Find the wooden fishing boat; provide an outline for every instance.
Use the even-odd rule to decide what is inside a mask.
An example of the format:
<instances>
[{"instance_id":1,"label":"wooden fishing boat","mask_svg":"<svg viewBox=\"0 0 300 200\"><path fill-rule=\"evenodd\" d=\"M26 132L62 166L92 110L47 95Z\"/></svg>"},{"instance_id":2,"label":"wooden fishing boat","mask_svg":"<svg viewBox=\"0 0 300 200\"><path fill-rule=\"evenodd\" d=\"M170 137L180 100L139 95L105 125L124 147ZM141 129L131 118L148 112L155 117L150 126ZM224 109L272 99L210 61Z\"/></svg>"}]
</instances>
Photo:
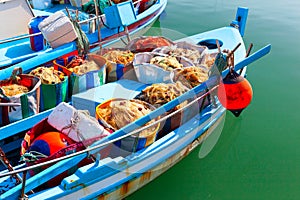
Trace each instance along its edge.
<instances>
[{"instance_id":1,"label":"wooden fishing boat","mask_svg":"<svg viewBox=\"0 0 300 200\"><path fill-rule=\"evenodd\" d=\"M34 164L27 165L23 163L12 167L6 154L17 150L21 143L16 137L29 130L33 132L39 129L35 126L43 127L42 121L50 117L57 107L45 111L2 127L0 129L0 138L2 145L1 159L7 168L0 173L0 199L9 199L25 198L34 199L120 199L124 198L159 176L187 155L207 137L218 125L224 116L226 110L220 103L216 94L221 77L225 77L232 68L226 68L219 75L212 73L208 80L186 91L181 95L151 111L133 122L129 123L105 137L93 142L86 147L76 152L74 148L66 154ZM214 66L221 62L222 56L221 49L234 49L234 70L244 76L246 71L246 66L269 53L271 44L248 56L242 37L244 32L248 12L248 8L238 8L236 18L231 25L191 36L180 40L208 46L208 55L216 54L221 56L214 61ZM71 105L81 110L79 103L76 106L76 99L86 103L87 109L98 113L98 105L104 106L112 98L122 98L135 99L139 93L150 85L148 77L138 76L136 80L122 79L73 95ZM157 133L155 141L141 147L137 145L142 137L137 137L144 129L149 131L152 126L160 126L169 132L156 132L157 128L150 131ZM25 61L19 65L27 70L34 66ZM59 177L59 183L50 186L49 184ZM46 166L40 172L33 175L32 172ZM7 78L6 73L1 73L0 78ZM129 144L131 149L122 148ZM129 138L131 143L123 142ZM169 128L176 123L175 129ZM82 164L87 158L89 162ZM178 112L181 117L176 119ZM101 118L96 118L102 122ZM65 174L66 170L70 173Z\"/></svg>"},{"instance_id":2,"label":"wooden fishing boat","mask_svg":"<svg viewBox=\"0 0 300 200\"><path fill-rule=\"evenodd\" d=\"M139 7L146 1L136 1L133 3L130 1L112 5L123 11L117 15L107 18L105 14L100 14L100 10L97 14L88 14L82 10L81 6L74 6L70 3L66 4L53 4L53 6L44 8L38 7L32 9L32 5L26 0L10 0L8 1L1 1L0 5L1 15L1 25L6 28L1 31L0 38L0 69L13 65L25 60L38 56L42 64L50 60L76 50L77 48L76 42L69 42L54 48L49 43L45 43L45 39L39 29L38 24L42 20L58 11L63 11L67 15L65 8L68 7L71 17L77 17L73 15L78 11L78 16L79 24L88 39L91 52L99 49L99 43L104 46L117 42L125 35L137 34L141 34L147 30L163 12L167 4L167 0L151 1L154 4L142 9ZM107 11L106 15L115 12L114 8ZM114 16L118 16L122 19L118 23ZM44 1L35 1L42 5ZM100 24L100 29L98 30L97 24ZM17 11L18 15L14 15ZM41 56L46 54L47 52L47 56Z\"/></svg>"}]
</instances>

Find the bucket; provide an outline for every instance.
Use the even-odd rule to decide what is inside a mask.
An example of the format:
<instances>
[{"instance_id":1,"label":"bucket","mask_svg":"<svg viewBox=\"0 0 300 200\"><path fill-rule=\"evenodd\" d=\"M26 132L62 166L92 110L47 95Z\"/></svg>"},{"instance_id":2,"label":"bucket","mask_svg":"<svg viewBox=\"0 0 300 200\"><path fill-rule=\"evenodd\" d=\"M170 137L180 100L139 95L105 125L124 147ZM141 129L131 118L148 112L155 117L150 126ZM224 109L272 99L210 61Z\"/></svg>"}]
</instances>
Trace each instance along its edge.
<instances>
[{"instance_id":1,"label":"bucket","mask_svg":"<svg viewBox=\"0 0 300 200\"><path fill-rule=\"evenodd\" d=\"M76 62L76 57L72 56L64 58L59 58L53 61L54 67L54 69L61 71L69 77L69 97L70 97L75 94L86 91L86 90L102 85L106 83L106 59L103 57L99 55L93 54L88 54L86 59L84 60L87 61L93 61L97 64L98 69L86 72L86 73L79 75L70 70L70 69L66 67L71 64L72 61Z\"/></svg>"},{"instance_id":2,"label":"bucket","mask_svg":"<svg viewBox=\"0 0 300 200\"><path fill-rule=\"evenodd\" d=\"M63 73L57 70L56 70L52 67L45 67L41 66L43 67L38 67L32 70L29 74L37 77L41 79L40 111L44 111L50 109L54 107L60 103L68 100L68 76L67 76Z\"/></svg>"},{"instance_id":3,"label":"bucket","mask_svg":"<svg viewBox=\"0 0 300 200\"><path fill-rule=\"evenodd\" d=\"M135 72L133 69L132 60L133 62L134 55L132 52L126 49L122 48L105 48L100 52L103 57L107 59L107 69L106 67L107 73L107 82L114 82L118 80L123 79L137 80Z\"/></svg>"},{"instance_id":4,"label":"bucket","mask_svg":"<svg viewBox=\"0 0 300 200\"><path fill-rule=\"evenodd\" d=\"M26 74L22 74L22 68L15 68L10 78L5 80L0 80L0 92L1 90L0 99L0 127L19 120L26 118L39 113L40 95L41 80L39 78ZM17 84L28 88L28 92L24 93L19 93L14 95L10 94L7 94L4 88L5 87L13 84Z\"/></svg>"},{"instance_id":5,"label":"bucket","mask_svg":"<svg viewBox=\"0 0 300 200\"><path fill-rule=\"evenodd\" d=\"M160 66L157 64L151 64L151 60L159 57L161 58L165 58L164 62L160 61L160 63L164 63L165 62L171 58L175 59L178 63L177 68L180 68L193 66L192 62L186 58L182 56L167 56L169 55L153 52L142 52L144 53L139 53L135 54L133 64L134 70L136 74L138 81L144 83L144 84L165 83L171 82L171 79L172 71L176 69L173 65L173 67L169 67L170 65L169 66L164 68Z\"/></svg>"},{"instance_id":6,"label":"bucket","mask_svg":"<svg viewBox=\"0 0 300 200\"><path fill-rule=\"evenodd\" d=\"M65 76L63 81L59 83L53 84L41 84L41 103L40 107L41 111L44 111L53 108L62 102L66 102L68 99L68 76Z\"/></svg>"},{"instance_id":7,"label":"bucket","mask_svg":"<svg viewBox=\"0 0 300 200\"><path fill-rule=\"evenodd\" d=\"M99 123L111 130L115 131L122 127L121 126L117 127L118 121L117 123L118 118L117 115L112 115L114 106L122 105L125 103L124 107L131 107L130 114L134 113L140 109L135 110L136 105L140 106L140 108L144 107L145 109L149 109L149 112L154 111L155 107L143 101L134 99L130 100L119 98L114 98L106 101L100 104L96 108L96 117ZM160 122L154 126L152 126L136 134L122 139L114 143L117 145L117 146L126 151L133 152L140 150L152 144L155 140L160 127ZM124 126L138 119L138 117L135 120L135 118L130 121L125 122L125 120L121 120ZM122 114L126 113L126 110L118 110L117 114ZM141 114L136 113L136 117L137 116ZM143 117L142 113L139 117ZM119 120L122 119L119 115ZM156 120L151 120L152 122Z\"/></svg>"}]
</instances>

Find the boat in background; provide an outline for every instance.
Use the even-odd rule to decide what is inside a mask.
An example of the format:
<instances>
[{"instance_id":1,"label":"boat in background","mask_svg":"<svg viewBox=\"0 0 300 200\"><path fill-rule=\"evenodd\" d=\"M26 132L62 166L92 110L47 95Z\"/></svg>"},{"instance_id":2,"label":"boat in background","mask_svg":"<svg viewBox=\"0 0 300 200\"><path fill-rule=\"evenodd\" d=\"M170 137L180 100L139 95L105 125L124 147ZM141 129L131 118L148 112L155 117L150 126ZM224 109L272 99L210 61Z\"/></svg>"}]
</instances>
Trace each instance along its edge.
<instances>
[{"instance_id":1,"label":"boat in background","mask_svg":"<svg viewBox=\"0 0 300 200\"><path fill-rule=\"evenodd\" d=\"M181 95L156 109L103 138L93 142L82 149L76 149L72 148L65 154L46 161L28 166L24 163L16 166L11 166L9 159L5 154L16 151L22 142L13 139L29 130L33 132L44 126L45 119L54 113L51 109L15 122L0 128L0 139L5 144L0 144L3 150L0 155L6 169L0 172L0 199L15 199L19 198L38 199L122 199L131 194L163 173L186 156L196 147L203 142L222 120L226 110L220 103L216 94L219 85L220 79L225 77L229 72L228 67L219 74L212 73L208 80L190 89ZM207 55L221 55L214 61L214 66L222 63L223 55L219 49L234 49L234 71L241 72L241 76L245 75L247 66L270 52L271 44L248 56L242 37L244 33L248 12L248 8L238 8L235 19L231 25L180 39L195 45L204 45L208 48ZM78 109L83 109L75 101L85 102L90 112L96 112L98 107L113 98L123 98L134 99L150 84L144 82L146 77L141 76L136 79L122 79L73 95L71 105ZM158 136L153 142L142 147L138 146L140 137L136 137L143 131L159 125L169 130ZM133 150L123 149L122 145L126 138L131 138ZM34 68L35 64L25 61L20 64L26 70ZM180 124L173 129L165 126L168 122ZM5 73L0 74L1 79L6 77L7 69L3 69ZM179 120L173 117L179 113L183 116ZM46 166L48 166L35 175L31 174ZM52 181L59 178L59 183L51 185ZM54 58L50 56L47 61ZM175 106L179 108L174 111Z\"/></svg>"},{"instance_id":2,"label":"boat in background","mask_svg":"<svg viewBox=\"0 0 300 200\"><path fill-rule=\"evenodd\" d=\"M146 1L129 1L113 5L105 12L111 16L107 20L105 14L98 14L98 19L95 14L88 14L82 11L81 4L59 4L54 4L50 7L46 7L42 10L34 9L30 3L26 0L6 0L0 2L0 19L2 27L7 27L1 31L0 38L0 69L15 65L20 62L38 56L41 64L74 51L78 48L75 41L53 48L45 42L43 37L37 26L40 21L60 10L67 14L65 8L68 7L71 17L78 15L80 26L86 35L90 45L90 52L98 50L100 45L106 46L121 40L120 38L127 38L128 35L134 34L138 34L142 35L158 18L164 10L167 4L167 0L150 1L154 4L142 9L140 7L143 2L144 5ZM32 28L36 30L29 35L29 27L30 23L34 24ZM100 24L101 30L99 35L97 24ZM34 1L41 4L45 1ZM116 11L116 15L110 14ZM123 12L118 12L121 8ZM35 45L39 46L37 49ZM41 6L37 8L43 8Z\"/></svg>"}]
</instances>

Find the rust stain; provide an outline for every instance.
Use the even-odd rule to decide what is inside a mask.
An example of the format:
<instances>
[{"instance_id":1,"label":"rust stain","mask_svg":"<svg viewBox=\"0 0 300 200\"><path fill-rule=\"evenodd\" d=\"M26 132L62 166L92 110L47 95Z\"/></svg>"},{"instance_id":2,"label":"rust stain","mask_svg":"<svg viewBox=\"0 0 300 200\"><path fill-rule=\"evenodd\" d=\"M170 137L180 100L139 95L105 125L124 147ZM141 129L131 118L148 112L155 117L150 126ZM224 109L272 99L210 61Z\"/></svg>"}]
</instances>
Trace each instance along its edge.
<instances>
[{"instance_id":1,"label":"rust stain","mask_svg":"<svg viewBox=\"0 0 300 200\"><path fill-rule=\"evenodd\" d=\"M117 199L112 197L119 197L117 196L116 195L117 190L114 191L109 193L105 192L98 196L97 197L98 200L104 200L113 199Z\"/></svg>"},{"instance_id":2,"label":"rust stain","mask_svg":"<svg viewBox=\"0 0 300 200\"><path fill-rule=\"evenodd\" d=\"M105 196L103 196L103 193L102 195L97 197L98 200L105 200Z\"/></svg>"},{"instance_id":3,"label":"rust stain","mask_svg":"<svg viewBox=\"0 0 300 200\"><path fill-rule=\"evenodd\" d=\"M106 199L106 195L108 194L104 193L97 197L98 200L105 200Z\"/></svg>"},{"instance_id":4,"label":"rust stain","mask_svg":"<svg viewBox=\"0 0 300 200\"><path fill-rule=\"evenodd\" d=\"M126 182L122 185L120 189L120 194L119 192L120 196L118 197L123 197L121 198L128 196L130 194L138 188L139 188L139 186L136 181L137 180L135 177L134 179Z\"/></svg>"},{"instance_id":5,"label":"rust stain","mask_svg":"<svg viewBox=\"0 0 300 200\"><path fill-rule=\"evenodd\" d=\"M185 150L183 154L183 157L185 157L189 154L191 146L191 144L190 144L183 150Z\"/></svg>"},{"instance_id":6,"label":"rust stain","mask_svg":"<svg viewBox=\"0 0 300 200\"><path fill-rule=\"evenodd\" d=\"M146 182L150 180L152 171L148 171L144 173L140 178L140 183L141 185Z\"/></svg>"},{"instance_id":7,"label":"rust stain","mask_svg":"<svg viewBox=\"0 0 300 200\"><path fill-rule=\"evenodd\" d=\"M129 187L129 182L125 182L121 187L120 194L121 192L121 196L123 196L127 194L130 188Z\"/></svg>"}]
</instances>

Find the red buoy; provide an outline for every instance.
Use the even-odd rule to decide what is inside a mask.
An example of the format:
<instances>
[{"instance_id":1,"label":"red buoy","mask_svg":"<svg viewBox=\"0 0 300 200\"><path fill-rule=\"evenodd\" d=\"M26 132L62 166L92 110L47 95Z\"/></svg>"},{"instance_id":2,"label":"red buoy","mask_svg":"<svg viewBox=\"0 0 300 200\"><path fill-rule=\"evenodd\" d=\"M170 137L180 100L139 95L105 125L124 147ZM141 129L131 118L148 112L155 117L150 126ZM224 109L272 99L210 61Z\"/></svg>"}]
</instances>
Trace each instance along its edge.
<instances>
[{"instance_id":1,"label":"red buoy","mask_svg":"<svg viewBox=\"0 0 300 200\"><path fill-rule=\"evenodd\" d=\"M35 151L43 154L46 156L50 156L66 147L74 142L64 134L59 132L45 132L35 138L33 142L29 148L29 151Z\"/></svg>"},{"instance_id":2,"label":"red buoy","mask_svg":"<svg viewBox=\"0 0 300 200\"><path fill-rule=\"evenodd\" d=\"M252 87L251 86L249 82L242 76L233 70L230 70L230 71L223 80L220 84L218 91L218 98L220 102L226 109L230 111L237 117L241 114L242 110L246 108L250 103L252 99L253 95Z\"/></svg>"}]
</instances>

